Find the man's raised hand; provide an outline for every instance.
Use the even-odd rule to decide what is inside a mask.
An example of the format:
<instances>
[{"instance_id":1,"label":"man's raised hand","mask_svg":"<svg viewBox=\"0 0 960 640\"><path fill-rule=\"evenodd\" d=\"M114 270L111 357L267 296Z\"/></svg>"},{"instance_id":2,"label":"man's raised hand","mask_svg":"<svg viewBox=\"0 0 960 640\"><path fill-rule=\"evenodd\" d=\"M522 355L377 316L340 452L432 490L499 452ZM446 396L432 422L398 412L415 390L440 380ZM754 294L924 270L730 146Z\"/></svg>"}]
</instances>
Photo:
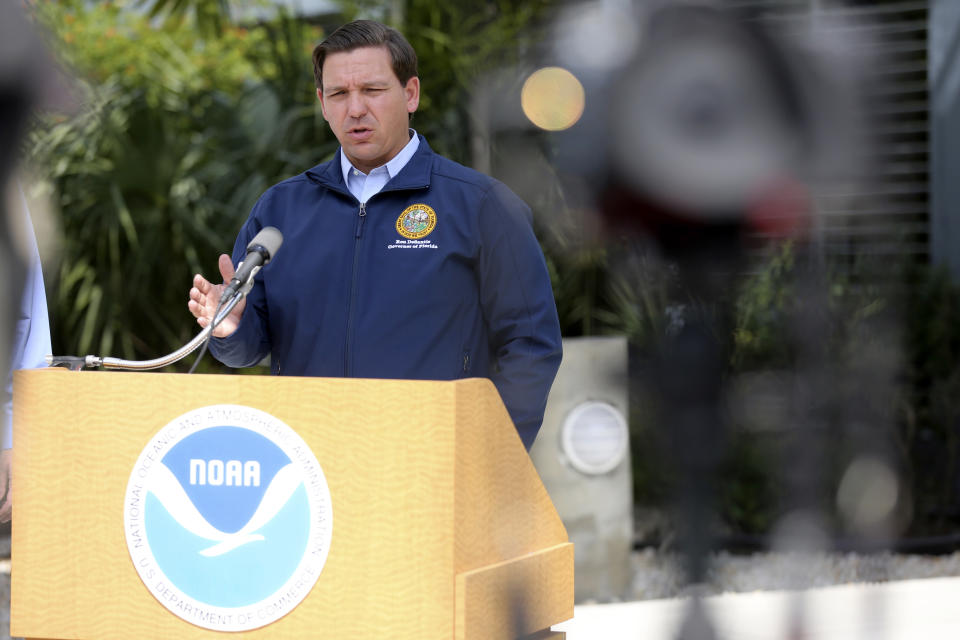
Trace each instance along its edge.
<instances>
[{"instance_id":1,"label":"man's raised hand","mask_svg":"<svg viewBox=\"0 0 960 640\"><path fill-rule=\"evenodd\" d=\"M188 308L197 320L198 324L204 328L212 322L217 306L227 284L214 284L196 273L189 295ZM245 300L241 300L230 313L213 331L214 337L226 337L232 334L238 326L245 304ZM221 254L218 262L219 270L224 283L228 283L235 273L230 257L225 254Z\"/></svg>"}]
</instances>

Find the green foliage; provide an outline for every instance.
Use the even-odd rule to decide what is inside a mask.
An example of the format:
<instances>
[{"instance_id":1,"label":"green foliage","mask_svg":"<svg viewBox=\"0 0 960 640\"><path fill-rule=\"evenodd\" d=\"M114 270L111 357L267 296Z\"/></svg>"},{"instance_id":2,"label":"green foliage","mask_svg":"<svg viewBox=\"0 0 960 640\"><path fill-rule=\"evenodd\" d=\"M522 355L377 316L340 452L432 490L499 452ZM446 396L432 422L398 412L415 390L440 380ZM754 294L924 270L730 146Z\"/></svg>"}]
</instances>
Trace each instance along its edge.
<instances>
[{"instance_id":1,"label":"green foliage","mask_svg":"<svg viewBox=\"0 0 960 640\"><path fill-rule=\"evenodd\" d=\"M827 269L823 274L816 263L820 259L807 256L798 257L794 244L787 242L778 248L761 267L744 281L735 302L736 318L733 334L734 348L731 360L732 370L736 372L760 369L790 368L797 365L799 341L811 339L802 335L812 323L822 332L815 337L824 352L832 354L841 364L854 356L854 351L864 346L856 341L870 332L864 330L878 318L889 312L891 290L869 283L876 280L863 273ZM807 344L801 347L809 349L815 345Z\"/></svg>"},{"instance_id":2,"label":"green foliage","mask_svg":"<svg viewBox=\"0 0 960 640\"><path fill-rule=\"evenodd\" d=\"M263 46L266 34L241 28L227 29L217 38L209 39L202 37L188 25L176 21L158 28L140 13L131 10L132 1L91 3L80 0L63 0L54 3L36 2L33 6L34 13L50 34L53 51L67 67L75 70L79 77L95 86L109 81L122 86L146 91L155 105L169 90L180 93L214 89L234 96L253 75L253 66L245 53Z\"/></svg>"},{"instance_id":3,"label":"green foliage","mask_svg":"<svg viewBox=\"0 0 960 640\"><path fill-rule=\"evenodd\" d=\"M771 447L769 442L754 435L738 432L733 435L726 458L725 464L721 470L720 496L721 514L724 521L733 531L749 534L761 534L769 532L777 514L777 485L770 465L777 457L776 447Z\"/></svg>"},{"instance_id":4,"label":"green foliage","mask_svg":"<svg viewBox=\"0 0 960 640\"><path fill-rule=\"evenodd\" d=\"M813 300L798 286L804 273L793 248L787 245L745 283L738 301L731 375L768 371L798 372L814 361L830 382L820 402L830 411L819 416L828 421L836 443L825 454L823 476L816 481L834 489L850 457L866 448L885 452L904 472L907 489L914 502L909 534L930 535L952 532L960 522L960 288L944 269L915 264L891 276L890 264L880 273L869 263L847 272L834 271L818 282L819 297ZM769 496L781 495L782 469L779 464L790 444L786 434L766 441L781 451L778 457L759 458L740 445L734 447L734 464L725 470L723 517L739 530L754 530L780 508ZM733 425L735 439L760 437L749 422ZM814 321L818 334L804 338L804 322ZM822 305L813 311L808 305Z\"/></svg>"},{"instance_id":5,"label":"green foliage","mask_svg":"<svg viewBox=\"0 0 960 640\"><path fill-rule=\"evenodd\" d=\"M942 267L933 269L915 268L909 277L910 286L907 292L905 304L911 311L906 317L908 336L912 349L909 372L912 381L917 387L926 388L935 380L945 380L958 373L957 364L960 360L960 286L953 282L947 269Z\"/></svg>"},{"instance_id":6,"label":"green foliage","mask_svg":"<svg viewBox=\"0 0 960 640\"><path fill-rule=\"evenodd\" d=\"M946 268L913 268L908 275L909 287L905 293L902 308L910 310L904 316L907 356L905 376L905 400L901 407L903 446L909 457L916 511L917 527L936 532L953 531L960 522L960 398L960 285L953 281Z\"/></svg>"},{"instance_id":7,"label":"green foliage","mask_svg":"<svg viewBox=\"0 0 960 640\"><path fill-rule=\"evenodd\" d=\"M789 335L789 317L795 310L796 298L793 283L795 255L791 244L785 244L762 269L747 281L736 303L736 325L734 331L735 350L733 356L733 367L743 370L758 366L771 367L786 367L792 358L789 347L790 341L784 338Z\"/></svg>"},{"instance_id":8,"label":"green foliage","mask_svg":"<svg viewBox=\"0 0 960 640\"><path fill-rule=\"evenodd\" d=\"M166 16L166 22L168 26L184 22L191 14L199 30L206 35L218 35L222 33L230 19L230 8L228 0L192 0L188 2L184 0L140 0L137 5L150 7L149 13L150 17Z\"/></svg>"},{"instance_id":9,"label":"green foliage","mask_svg":"<svg viewBox=\"0 0 960 640\"><path fill-rule=\"evenodd\" d=\"M255 199L269 185L305 169L336 148L317 112L310 74L292 73L309 54L317 30L284 17L250 31L230 30L212 42L181 25L152 26L146 18L111 5L47 4L37 14L61 39L60 56L90 80L81 85L86 99L83 112L68 120L50 119L34 130L32 160L61 213L65 244L52 312L56 353L97 353L137 359L157 357L183 344L199 329L185 307L193 272L214 276L217 254L228 249Z\"/></svg>"},{"instance_id":10,"label":"green foliage","mask_svg":"<svg viewBox=\"0 0 960 640\"><path fill-rule=\"evenodd\" d=\"M207 159L188 143L195 129L190 101L172 102L170 111L152 109L144 92L129 92L113 84L100 87L90 110L75 120L59 124L37 136L34 159L38 165L53 165L48 176L59 198L65 242L57 296L53 309L56 348L81 353L119 353L129 358L150 353L159 355L165 348L183 342L185 297L182 293L174 315L165 279L187 284L201 265L201 257L210 255L232 224L193 172ZM164 268L153 260L172 258Z\"/></svg>"},{"instance_id":11,"label":"green foliage","mask_svg":"<svg viewBox=\"0 0 960 640\"><path fill-rule=\"evenodd\" d=\"M582 248L568 253L556 252L549 256L549 267L554 288L554 293L564 335L568 336L605 334L619 328L616 308L628 314L632 306L630 291L625 296L617 297L614 291L620 283L614 282L615 276L608 267L608 252L602 248Z\"/></svg>"}]
</instances>

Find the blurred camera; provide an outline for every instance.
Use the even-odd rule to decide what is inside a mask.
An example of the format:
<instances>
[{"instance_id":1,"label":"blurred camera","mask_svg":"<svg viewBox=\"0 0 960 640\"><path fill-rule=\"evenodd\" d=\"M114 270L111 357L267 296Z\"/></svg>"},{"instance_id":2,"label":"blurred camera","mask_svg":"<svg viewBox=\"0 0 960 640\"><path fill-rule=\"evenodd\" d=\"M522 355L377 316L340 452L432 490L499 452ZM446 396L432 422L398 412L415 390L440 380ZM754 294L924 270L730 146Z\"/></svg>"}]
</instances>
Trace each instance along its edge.
<instances>
[{"instance_id":1,"label":"blurred camera","mask_svg":"<svg viewBox=\"0 0 960 640\"><path fill-rule=\"evenodd\" d=\"M563 173L580 178L607 226L650 235L668 249L685 247L692 234L761 231L788 235L809 227L811 181L844 145L836 129L843 107L842 82L827 82L830 75L812 47L749 16L718 5L678 1L637 4L600 2L580 5L559 20L554 56L582 82L586 96L582 120L558 135L557 163Z\"/></svg>"}]
</instances>

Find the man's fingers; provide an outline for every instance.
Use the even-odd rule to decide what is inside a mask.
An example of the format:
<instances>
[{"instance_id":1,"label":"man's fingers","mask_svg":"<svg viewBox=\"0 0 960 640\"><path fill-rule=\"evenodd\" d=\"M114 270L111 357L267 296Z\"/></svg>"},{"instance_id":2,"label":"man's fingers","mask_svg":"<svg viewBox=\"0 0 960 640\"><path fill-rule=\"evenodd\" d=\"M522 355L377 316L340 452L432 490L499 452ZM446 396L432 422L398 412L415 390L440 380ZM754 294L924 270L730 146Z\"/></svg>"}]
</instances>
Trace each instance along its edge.
<instances>
[{"instance_id":1,"label":"man's fingers","mask_svg":"<svg viewBox=\"0 0 960 640\"><path fill-rule=\"evenodd\" d=\"M201 294L205 294L209 292L214 285L200 274L195 274L193 281L193 287L198 290Z\"/></svg>"},{"instance_id":2,"label":"man's fingers","mask_svg":"<svg viewBox=\"0 0 960 640\"><path fill-rule=\"evenodd\" d=\"M228 282L233 278L235 271L230 256L224 254L219 255L218 266L224 282Z\"/></svg>"},{"instance_id":3,"label":"man's fingers","mask_svg":"<svg viewBox=\"0 0 960 640\"><path fill-rule=\"evenodd\" d=\"M225 284L214 284L209 281L199 274L194 274L193 286L190 290L187 305L190 312L196 319L200 327L205 328L210 324L216 307L225 288ZM239 316L242 312L244 305L243 301L239 302L230 314L232 320L228 319L223 321L214 332L214 336L223 337L230 335L236 328ZM222 278L225 283L233 278L235 271L229 255L221 254L218 260L218 267Z\"/></svg>"}]
</instances>

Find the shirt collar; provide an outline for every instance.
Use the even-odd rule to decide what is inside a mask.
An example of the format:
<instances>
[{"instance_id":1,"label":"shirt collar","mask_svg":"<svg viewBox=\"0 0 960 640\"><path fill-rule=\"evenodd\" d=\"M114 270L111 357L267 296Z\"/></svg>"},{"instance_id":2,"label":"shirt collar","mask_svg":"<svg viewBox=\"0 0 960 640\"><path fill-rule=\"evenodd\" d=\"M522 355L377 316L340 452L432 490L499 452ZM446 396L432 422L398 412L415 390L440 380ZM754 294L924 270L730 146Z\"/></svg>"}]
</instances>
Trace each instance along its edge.
<instances>
[{"instance_id":1,"label":"shirt collar","mask_svg":"<svg viewBox=\"0 0 960 640\"><path fill-rule=\"evenodd\" d=\"M396 176L406 165L416 152L419 146L419 137L415 130L411 128L409 131L410 139L406 145L389 161L384 166L390 179ZM349 184L349 174L354 168L352 164L347 158L341 146L340 151L341 168L344 184Z\"/></svg>"}]
</instances>

